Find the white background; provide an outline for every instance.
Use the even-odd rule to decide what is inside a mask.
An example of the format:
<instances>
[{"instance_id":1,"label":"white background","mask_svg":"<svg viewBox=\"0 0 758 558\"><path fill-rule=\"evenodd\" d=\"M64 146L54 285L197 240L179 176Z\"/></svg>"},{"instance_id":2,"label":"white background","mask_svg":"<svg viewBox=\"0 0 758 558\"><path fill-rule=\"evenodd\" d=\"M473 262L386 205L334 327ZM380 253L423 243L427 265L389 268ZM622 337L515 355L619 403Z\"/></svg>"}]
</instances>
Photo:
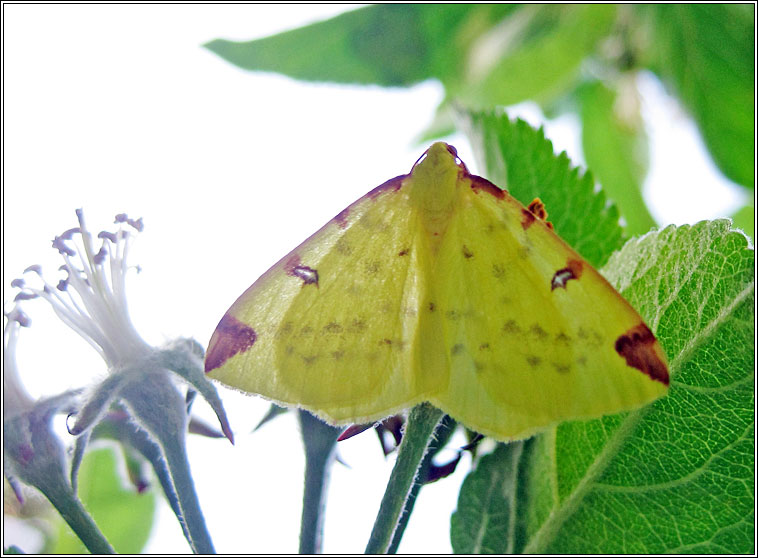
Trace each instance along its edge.
<instances>
[{"instance_id":1,"label":"white background","mask_svg":"<svg viewBox=\"0 0 758 558\"><path fill-rule=\"evenodd\" d=\"M15 293L8 286L30 264L41 263L50 282L57 282L58 254L49 247L53 236L76 225L74 210L82 206L91 231L110 228L115 213L144 218L146 228L136 241L129 262L143 269L129 277L129 302L133 322L144 339L156 345L178 336L193 336L205 345L220 317L239 294L273 263L359 196L385 180L408 171L425 147L415 143L444 94L435 80L407 89L302 84L278 75L244 72L200 47L212 38L250 40L344 12L345 6L307 5L5 5L4 17L3 297L6 311ZM237 443L190 437L190 456L201 504L219 553L292 553L297 551L301 500L303 459L295 415L290 412L253 434L249 433L268 408L266 402L221 389ZM742 194L711 167L691 122L651 76L639 79L653 154L645 193L660 224L680 224L727 215L742 204ZM394 459L384 460L375 436L370 432L340 444L339 453L351 468L336 465L331 483L324 548L327 553L363 551ZM89 346L59 322L41 300L24 306L34 323L19 339L18 364L27 388L35 397L89 384L105 374L103 363ZM401 552L450 552L449 519L469 460L465 456L455 476L424 488L401 547ZM154 553L189 552L179 526L164 501L146 551ZM582 162L574 118L564 118L545 126L558 151L565 149L578 165ZM461 135L449 138L474 173L478 170L468 144ZM513 111L537 125L543 121L538 110L526 103ZM6 523L4 544L14 543L15 524ZM199 413L212 420L208 407L195 405ZM453 450L443 452L443 460L456 456Z\"/></svg>"}]
</instances>

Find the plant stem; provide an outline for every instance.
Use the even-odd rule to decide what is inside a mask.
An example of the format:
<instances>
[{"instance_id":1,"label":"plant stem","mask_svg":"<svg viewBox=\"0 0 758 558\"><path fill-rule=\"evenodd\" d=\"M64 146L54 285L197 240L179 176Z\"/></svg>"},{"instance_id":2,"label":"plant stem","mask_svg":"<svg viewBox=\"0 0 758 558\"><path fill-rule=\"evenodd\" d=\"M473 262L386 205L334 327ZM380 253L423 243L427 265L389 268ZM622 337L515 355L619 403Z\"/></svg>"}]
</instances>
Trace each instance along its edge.
<instances>
[{"instance_id":1,"label":"plant stem","mask_svg":"<svg viewBox=\"0 0 758 558\"><path fill-rule=\"evenodd\" d=\"M215 554L215 550L204 519L191 474L185 446L182 439L169 444L165 439L161 442L178 500L186 530L189 535L194 552L198 554Z\"/></svg>"},{"instance_id":2,"label":"plant stem","mask_svg":"<svg viewBox=\"0 0 758 558\"><path fill-rule=\"evenodd\" d=\"M411 410L407 421L403 439L398 449L398 456L387 486L365 553L370 554L387 553L413 483L437 425L444 415L442 411L427 403L422 403Z\"/></svg>"},{"instance_id":3,"label":"plant stem","mask_svg":"<svg viewBox=\"0 0 758 558\"><path fill-rule=\"evenodd\" d=\"M441 419L436 428L417 472L417 478L420 477L422 482L417 482L413 483L396 528L393 534L391 543L387 551L388 554L396 554L406 526L414 508L417 499L427 475L432 465L432 461L434 456L448 441L456 425L455 421L446 415Z\"/></svg>"},{"instance_id":4,"label":"plant stem","mask_svg":"<svg viewBox=\"0 0 758 558\"><path fill-rule=\"evenodd\" d=\"M37 486L45 495L89 551L93 554L115 554L115 550L100 531L94 521L84 508L80 501L74 496L73 492L61 482L51 482L49 483L41 483Z\"/></svg>"},{"instance_id":5,"label":"plant stem","mask_svg":"<svg viewBox=\"0 0 758 558\"><path fill-rule=\"evenodd\" d=\"M139 380L128 384L123 388L120 395L129 408L134 419L153 436L156 443L161 447L171 478L181 513L180 522L184 523L185 534L189 535L189 541L193 552L201 554L213 554L215 550L203 516L191 474L186 448L187 417L184 398L174 386L167 373L160 370L153 373L142 375Z\"/></svg>"},{"instance_id":6,"label":"plant stem","mask_svg":"<svg viewBox=\"0 0 758 558\"><path fill-rule=\"evenodd\" d=\"M298 411L305 450L306 463L299 554L316 554L322 551L322 543L324 513L329 475L334 462L334 455L337 438L341 429L330 426L303 409Z\"/></svg>"}]
</instances>

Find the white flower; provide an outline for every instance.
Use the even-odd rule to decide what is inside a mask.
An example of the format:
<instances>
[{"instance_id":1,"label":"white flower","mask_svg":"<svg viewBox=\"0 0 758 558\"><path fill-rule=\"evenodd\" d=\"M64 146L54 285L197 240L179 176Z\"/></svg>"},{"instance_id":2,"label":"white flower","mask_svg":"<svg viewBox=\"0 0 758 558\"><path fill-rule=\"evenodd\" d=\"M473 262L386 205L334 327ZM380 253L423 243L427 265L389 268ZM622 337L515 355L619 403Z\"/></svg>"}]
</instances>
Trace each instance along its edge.
<instances>
[{"instance_id":1,"label":"white flower","mask_svg":"<svg viewBox=\"0 0 758 558\"><path fill-rule=\"evenodd\" d=\"M34 399L28 394L21 381L16 361L16 348L20 327L28 327L30 323L29 319L16 304L11 312L5 314L7 320L4 327L3 352L3 400L4 418L18 415L31 409L34 405Z\"/></svg>"},{"instance_id":2,"label":"white flower","mask_svg":"<svg viewBox=\"0 0 758 558\"><path fill-rule=\"evenodd\" d=\"M72 466L73 484L92 428L104 418L112 403L128 412L131 429L126 433L130 443L134 443L138 433L145 433L138 443L161 479L164 490L194 551L204 553L214 552L191 480L185 444L188 421L188 405L197 390L209 403L218 417L224 434L232 441L232 433L217 391L204 374L202 347L191 339L177 339L161 347L151 347L138 334L129 317L126 296L127 257L134 232L143 228L141 219L134 220L121 213L114 221L120 226L116 232L103 231L98 234L99 246L96 252L94 240L87 228L81 210L76 210L79 226L68 230L53 240L53 246L62 255L67 276L53 288L43 277L39 266L32 266L25 271L36 273L42 286L36 288L19 279L12 284L22 290L15 300L38 298L46 300L61 319L94 347L106 362L109 375L90 390L83 405L79 408L73 425L69 425L70 433L78 436ZM189 387L186 393L180 390L177 381L181 378Z\"/></svg>"},{"instance_id":3,"label":"white flower","mask_svg":"<svg viewBox=\"0 0 758 558\"><path fill-rule=\"evenodd\" d=\"M52 287L43 277L39 266L31 266L25 271L37 273L42 283L42 288L35 288L17 280L16 285L23 288L16 300L40 297L48 301L60 319L78 333L96 349L113 371L131 362L148 357L153 350L139 335L130 320L126 298L125 282L128 269L127 257L134 234L123 225L140 232L143 227L142 220L131 220L124 213L115 217L119 227L115 233L103 231L98 234L99 248L96 252L92 234L87 230L81 209L76 211L80 227L69 229L53 240L53 246L63 257L64 265L59 268L67 272L67 277L59 281L56 287Z\"/></svg>"}]
</instances>

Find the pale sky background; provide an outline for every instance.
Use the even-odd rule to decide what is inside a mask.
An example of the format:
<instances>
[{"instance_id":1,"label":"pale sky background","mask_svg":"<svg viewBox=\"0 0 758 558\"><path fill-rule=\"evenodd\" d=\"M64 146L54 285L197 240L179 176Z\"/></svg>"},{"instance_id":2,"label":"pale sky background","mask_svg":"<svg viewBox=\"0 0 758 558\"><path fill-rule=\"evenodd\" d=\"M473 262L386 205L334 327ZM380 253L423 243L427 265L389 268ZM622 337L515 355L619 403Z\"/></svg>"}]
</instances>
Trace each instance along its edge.
<instances>
[{"instance_id":1,"label":"pale sky background","mask_svg":"<svg viewBox=\"0 0 758 558\"><path fill-rule=\"evenodd\" d=\"M59 255L49 245L55 235L77 225L74 210L83 207L90 231L109 229L117 212L144 218L145 230L137 237L129 262L143 269L129 277L128 296L133 323L145 340L156 345L179 336L196 337L204 346L224 311L260 274L355 199L391 177L408 172L425 147L414 143L444 95L441 85L433 80L408 89L303 84L278 75L247 72L232 66L199 46L214 38L248 40L323 19L348 8L334 5L5 5L4 9L4 81L3 290L6 311L15 293L8 286L29 264L42 264L49 282L58 282ZM249 433L268 408L268 403L220 388L237 444L190 436L189 453L200 500L218 553L297 553L301 506L303 458L295 415L289 412L254 434ZM744 195L709 165L693 124L653 77L643 75L640 84L653 154L645 193L660 224L680 224L727 215L742 204ZM385 460L372 432L339 444L340 455L352 468L336 465L330 485L324 552L363 552L395 457ZM21 333L17 361L28 391L37 398L88 384L105 375L103 362L85 342L60 322L42 300L24 305L34 325ZM454 476L423 489L399 551L403 552L450 553L449 520L470 459L466 455ZM146 553L190 552L176 520L163 500ZM546 135L578 165L582 162L575 119L564 118L546 125ZM478 170L465 137L447 137L473 172ZM510 112L539 125L544 119L533 105L525 104ZM6 523L4 544L14 543L15 524ZM208 407L196 403L197 412L213 421Z\"/></svg>"}]
</instances>

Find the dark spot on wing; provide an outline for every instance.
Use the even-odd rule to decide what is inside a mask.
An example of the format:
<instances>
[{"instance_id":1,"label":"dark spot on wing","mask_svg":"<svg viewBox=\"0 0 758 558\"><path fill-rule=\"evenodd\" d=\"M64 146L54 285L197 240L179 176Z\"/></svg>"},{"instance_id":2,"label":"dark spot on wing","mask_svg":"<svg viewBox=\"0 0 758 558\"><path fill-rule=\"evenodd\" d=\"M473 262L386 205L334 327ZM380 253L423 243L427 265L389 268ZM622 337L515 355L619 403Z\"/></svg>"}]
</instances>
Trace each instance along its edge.
<instances>
[{"instance_id":1,"label":"dark spot on wing","mask_svg":"<svg viewBox=\"0 0 758 558\"><path fill-rule=\"evenodd\" d=\"M340 350L339 351L335 351L331 353L332 358L333 358L336 360L341 360L341 359L344 355L344 351Z\"/></svg>"},{"instance_id":2,"label":"dark spot on wing","mask_svg":"<svg viewBox=\"0 0 758 558\"><path fill-rule=\"evenodd\" d=\"M366 323L362 320L358 319L354 319L348 327L348 333L360 333L364 332L367 328Z\"/></svg>"},{"instance_id":3,"label":"dark spot on wing","mask_svg":"<svg viewBox=\"0 0 758 558\"><path fill-rule=\"evenodd\" d=\"M620 356L624 357L628 366L638 369L654 380L658 381L668 386L669 382L668 370L663 353L652 332L643 322L619 336L615 343L615 349Z\"/></svg>"},{"instance_id":4,"label":"dark spot on wing","mask_svg":"<svg viewBox=\"0 0 758 558\"><path fill-rule=\"evenodd\" d=\"M492 274L495 278L500 279L502 279L505 275L505 267L500 264L493 264L492 267Z\"/></svg>"},{"instance_id":5,"label":"dark spot on wing","mask_svg":"<svg viewBox=\"0 0 758 558\"><path fill-rule=\"evenodd\" d=\"M348 256L352 255L353 251L353 248L347 240L344 237L340 237L335 244L335 248L337 252L343 255Z\"/></svg>"},{"instance_id":6,"label":"dark spot on wing","mask_svg":"<svg viewBox=\"0 0 758 558\"><path fill-rule=\"evenodd\" d=\"M369 275L374 275L378 273L381 267L381 263L378 261L366 261L365 264L365 272Z\"/></svg>"},{"instance_id":7,"label":"dark spot on wing","mask_svg":"<svg viewBox=\"0 0 758 558\"><path fill-rule=\"evenodd\" d=\"M540 365L541 363L541 358L535 355L528 355L526 358L528 365L532 367L536 367Z\"/></svg>"},{"instance_id":8,"label":"dark spot on wing","mask_svg":"<svg viewBox=\"0 0 758 558\"><path fill-rule=\"evenodd\" d=\"M488 343L483 343L479 346L479 350L487 350L490 348L490 344Z\"/></svg>"},{"instance_id":9,"label":"dark spot on wing","mask_svg":"<svg viewBox=\"0 0 758 558\"><path fill-rule=\"evenodd\" d=\"M528 332L538 339L543 339L548 336L547 332L538 324L533 324L530 328Z\"/></svg>"},{"instance_id":10,"label":"dark spot on wing","mask_svg":"<svg viewBox=\"0 0 758 558\"><path fill-rule=\"evenodd\" d=\"M341 325L335 322L330 322L323 328L323 332L327 334L337 334L342 333L343 329Z\"/></svg>"},{"instance_id":11,"label":"dark spot on wing","mask_svg":"<svg viewBox=\"0 0 758 558\"><path fill-rule=\"evenodd\" d=\"M225 361L237 354L246 351L252 347L257 339L257 335L254 329L238 320L229 314L225 314L220 321L211 339L205 360L205 369L206 373L223 365Z\"/></svg>"},{"instance_id":12,"label":"dark spot on wing","mask_svg":"<svg viewBox=\"0 0 758 558\"><path fill-rule=\"evenodd\" d=\"M565 267L556 271L551 281L551 291L560 287L566 289L566 285L569 280L578 280L582 275L584 263L581 260L569 259Z\"/></svg>"},{"instance_id":13,"label":"dark spot on wing","mask_svg":"<svg viewBox=\"0 0 758 558\"><path fill-rule=\"evenodd\" d=\"M472 258L474 255L469 248L465 245L463 245L462 248L462 252L465 258L468 259Z\"/></svg>"},{"instance_id":14,"label":"dark spot on wing","mask_svg":"<svg viewBox=\"0 0 758 558\"><path fill-rule=\"evenodd\" d=\"M288 275L299 278L303 281L303 285L314 284L318 287L318 271L307 266L301 265L300 258L296 253L287 260L284 266L285 271Z\"/></svg>"},{"instance_id":15,"label":"dark spot on wing","mask_svg":"<svg viewBox=\"0 0 758 558\"><path fill-rule=\"evenodd\" d=\"M409 254L409 250L410 249L406 248L402 250L398 253L398 256L404 256Z\"/></svg>"},{"instance_id":16,"label":"dark spot on wing","mask_svg":"<svg viewBox=\"0 0 758 558\"><path fill-rule=\"evenodd\" d=\"M290 320L281 325L277 330L275 334L275 338L280 338L287 337L291 335L293 330L293 324Z\"/></svg>"},{"instance_id":17,"label":"dark spot on wing","mask_svg":"<svg viewBox=\"0 0 758 558\"><path fill-rule=\"evenodd\" d=\"M305 356L307 355L302 355L301 357L304 363L304 364L309 365L313 364L318 358L318 354L313 354L315 355L311 355Z\"/></svg>"},{"instance_id":18,"label":"dark spot on wing","mask_svg":"<svg viewBox=\"0 0 758 558\"><path fill-rule=\"evenodd\" d=\"M451 355L456 355L461 353L464 351L465 347L463 344L459 343L454 345L451 348Z\"/></svg>"},{"instance_id":19,"label":"dark spot on wing","mask_svg":"<svg viewBox=\"0 0 758 558\"><path fill-rule=\"evenodd\" d=\"M459 312L455 310L450 310L446 312L446 316L449 320L454 321L455 321L459 320L461 316Z\"/></svg>"},{"instance_id":20,"label":"dark spot on wing","mask_svg":"<svg viewBox=\"0 0 758 558\"><path fill-rule=\"evenodd\" d=\"M428 307L430 312L434 312L436 308L436 306L434 302L430 302Z\"/></svg>"},{"instance_id":21,"label":"dark spot on wing","mask_svg":"<svg viewBox=\"0 0 758 558\"><path fill-rule=\"evenodd\" d=\"M558 333L560 334L557 334L555 339L557 343L561 343L566 345L570 344L571 340L571 339L566 333L562 332Z\"/></svg>"},{"instance_id":22,"label":"dark spot on wing","mask_svg":"<svg viewBox=\"0 0 758 558\"><path fill-rule=\"evenodd\" d=\"M515 320L511 319L505 322L503 326L503 331L508 334L513 334L520 333L521 329Z\"/></svg>"},{"instance_id":23,"label":"dark spot on wing","mask_svg":"<svg viewBox=\"0 0 758 558\"><path fill-rule=\"evenodd\" d=\"M297 335L299 336L297 337L308 337L312 335L314 331L313 327L309 325L304 325L300 330Z\"/></svg>"},{"instance_id":24,"label":"dark spot on wing","mask_svg":"<svg viewBox=\"0 0 758 558\"><path fill-rule=\"evenodd\" d=\"M570 365L566 364L557 363L553 362L552 364L556 371L561 374L565 374L570 372Z\"/></svg>"}]
</instances>

